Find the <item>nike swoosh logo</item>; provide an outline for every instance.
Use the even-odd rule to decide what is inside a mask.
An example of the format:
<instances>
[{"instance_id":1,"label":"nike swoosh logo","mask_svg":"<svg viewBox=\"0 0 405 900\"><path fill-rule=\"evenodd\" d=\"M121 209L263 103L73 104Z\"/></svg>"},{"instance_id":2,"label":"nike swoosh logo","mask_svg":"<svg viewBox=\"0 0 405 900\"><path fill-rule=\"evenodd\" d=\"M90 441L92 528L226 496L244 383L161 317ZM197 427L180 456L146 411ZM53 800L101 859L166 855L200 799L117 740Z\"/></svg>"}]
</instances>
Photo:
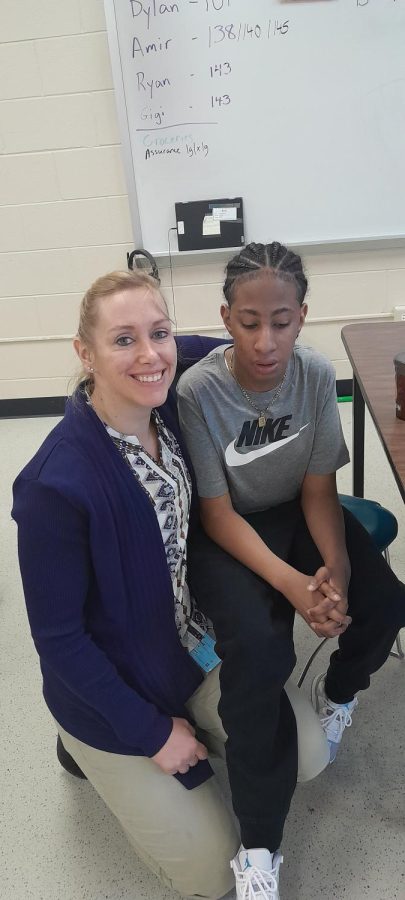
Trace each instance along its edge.
<instances>
[{"instance_id":1,"label":"nike swoosh logo","mask_svg":"<svg viewBox=\"0 0 405 900\"><path fill-rule=\"evenodd\" d=\"M278 449L296 439L309 423L301 427L297 433L264 446L248 452L244 454L237 452L235 448L236 440L232 441L227 447L225 453L225 458L226 464L230 467L242 466L247 464Z\"/></svg>"}]
</instances>

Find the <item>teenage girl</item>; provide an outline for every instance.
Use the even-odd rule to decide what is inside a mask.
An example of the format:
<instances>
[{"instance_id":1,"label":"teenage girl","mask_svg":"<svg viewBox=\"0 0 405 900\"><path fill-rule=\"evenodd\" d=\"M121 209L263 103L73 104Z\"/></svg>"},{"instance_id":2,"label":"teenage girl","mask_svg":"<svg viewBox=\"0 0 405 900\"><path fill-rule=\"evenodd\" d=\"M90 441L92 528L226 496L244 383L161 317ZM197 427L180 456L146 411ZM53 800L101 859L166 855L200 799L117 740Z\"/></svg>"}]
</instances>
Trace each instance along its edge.
<instances>
[{"instance_id":1,"label":"teenage girl","mask_svg":"<svg viewBox=\"0 0 405 900\"><path fill-rule=\"evenodd\" d=\"M334 368L320 353L296 344L307 313L307 283L300 257L277 242L268 245L251 244L228 263L221 314L233 344L217 348L181 377L178 387L180 421L196 474L203 530L192 539L189 558L189 582L199 605L213 622L217 640L216 650L222 661L219 711L227 737L226 754L234 807L241 826L242 846L232 862L240 898L256 895L277 900L282 831L296 783L297 744L295 720L284 686L294 667L293 623L296 610L318 636L339 637L339 649L332 654L328 671L313 683L313 701L327 736L332 761L357 704L356 692L369 687L370 677L385 661L399 629L405 622L405 590L358 521L340 506L336 486L336 470L349 461L337 410Z\"/></svg>"}]
</instances>

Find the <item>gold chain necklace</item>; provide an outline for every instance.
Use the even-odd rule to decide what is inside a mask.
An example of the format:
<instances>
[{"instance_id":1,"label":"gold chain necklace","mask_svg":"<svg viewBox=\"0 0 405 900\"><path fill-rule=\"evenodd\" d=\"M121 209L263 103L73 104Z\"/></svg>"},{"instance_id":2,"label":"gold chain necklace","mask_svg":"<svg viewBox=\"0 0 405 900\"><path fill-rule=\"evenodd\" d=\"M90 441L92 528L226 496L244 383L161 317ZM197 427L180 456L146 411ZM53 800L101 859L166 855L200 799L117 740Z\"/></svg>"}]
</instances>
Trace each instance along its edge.
<instances>
[{"instance_id":1,"label":"gold chain necklace","mask_svg":"<svg viewBox=\"0 0 405 900\"><path fill-rule=\"evenodd\" d=\"M239 388L242 394L259 415L258 420L258 424L261 429L266 425L269 410L276 402L279 397L285 382L287 374L287 368L280 383L274 395L264 409L257 406L250 396L241 385L236 376L233 368L234 356L234 351L232 348L232 353L230 357L228 368L231 374Z\"/></svg>"}]
</instances>

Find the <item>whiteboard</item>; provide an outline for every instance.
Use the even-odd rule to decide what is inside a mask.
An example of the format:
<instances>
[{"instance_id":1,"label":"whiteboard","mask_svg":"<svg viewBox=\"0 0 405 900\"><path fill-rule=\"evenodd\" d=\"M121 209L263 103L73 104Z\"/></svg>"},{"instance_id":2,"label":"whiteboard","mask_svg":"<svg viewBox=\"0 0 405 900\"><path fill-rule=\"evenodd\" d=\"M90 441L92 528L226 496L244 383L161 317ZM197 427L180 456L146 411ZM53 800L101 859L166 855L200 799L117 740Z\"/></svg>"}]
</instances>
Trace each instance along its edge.
<instances>
[{"instance_id":1,"label":"whiteboard","mask_svg":"<svg viewBox=\"0 0 405 900\"><path fill-rule=\"evenodd\" d=\"M169 229L175 225L174 203L222 197L243 196L246 240L265 241L277 239L291 244L394 237L405 233L405 0L198 0L160 3L156 0L105 0L106 20L135 242L155 253L167 253Z\"/></svg>"}]
</instances>

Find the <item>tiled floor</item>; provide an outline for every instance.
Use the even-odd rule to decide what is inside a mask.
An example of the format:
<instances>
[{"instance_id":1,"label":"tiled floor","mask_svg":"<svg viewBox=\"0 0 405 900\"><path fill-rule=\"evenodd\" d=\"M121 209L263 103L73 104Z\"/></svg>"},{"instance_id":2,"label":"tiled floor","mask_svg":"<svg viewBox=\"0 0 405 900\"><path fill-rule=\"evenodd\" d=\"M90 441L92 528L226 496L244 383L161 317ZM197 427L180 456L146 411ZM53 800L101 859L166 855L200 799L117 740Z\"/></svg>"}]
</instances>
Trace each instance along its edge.
<instances>
[{"instance_id":1,"label":"tiled floor","mask_svg":"<svg viewBox=\"0 0 405 900\"><path fill-rule=\"evenodd\" d=\"M88 783L77 781L60 769L55 756L55 728L43 702L38 662L29 634L16 562L15 527L10 518L10 488L13 478L56 421L49 419L0 420L0 457L2 461L2 480L0 486L0 612L1 730L0 799L1 808L0 889L2 900L175 900L175 894L163 888L133 854L114 819ZM288 820L283 846L284 860L281 884L282 900L405 900L405 742L404 738L405 664L391 658L374 678L371 689L362 697L353 728L347 733L337 763L313 782L297 788ZM367 422L366 463L366 494L385 503L399 518L400 532L392 550L392 563L398 575L405 579L405 509L371 423ZM314 644L314 637L304 624L296 624L297 675ZM350 446L351 404L340 405L346 437ZM340 490L350 493L350 471L348 466L339 476ZM312 674L324 668L326 652L315 661ZM226 791L223 767L218 774Z\"/></svg>"}]
</instances>

